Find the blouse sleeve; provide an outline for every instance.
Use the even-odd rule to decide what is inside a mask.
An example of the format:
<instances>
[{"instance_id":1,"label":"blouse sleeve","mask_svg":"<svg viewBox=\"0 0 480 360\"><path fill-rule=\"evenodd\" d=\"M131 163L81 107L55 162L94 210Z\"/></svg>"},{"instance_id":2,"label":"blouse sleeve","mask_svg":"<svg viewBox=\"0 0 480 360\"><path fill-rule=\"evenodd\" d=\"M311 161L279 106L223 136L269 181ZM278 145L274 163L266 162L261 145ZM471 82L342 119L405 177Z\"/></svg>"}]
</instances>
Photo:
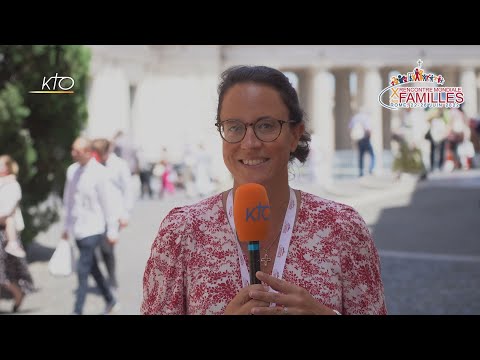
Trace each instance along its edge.
<instances>
[{"instance_id":1,"label":"blouse sleeve","mask_svg":"<svg viewBox=\"0 0 480 360\"><path fill-rule=\"evenodd\" d=\"M165 218L161 224L157 235L151 248L151 253L146 265L143 280L143 299L141 307L141 313L145 315L150 315L185 314L184 271L184 263L185 259L184 248L184 234L187 222L188 210L185 208L174 208Z\"/></svg>"},{"instance_id":2,"label":"blouse sleeve","mask_svg":"<svg viewBox=\"0 0 480 360\"><path fill-rule=\"evenodd\" d=\"M381 277L379 256L372 237L368 228L362 217L352 207L346 207L343 212L343 221L342 226L344 234L341 255L343 305L342 314L362 314L387 315L384 294L384 289Z\"/></svg>"}]
</instances>

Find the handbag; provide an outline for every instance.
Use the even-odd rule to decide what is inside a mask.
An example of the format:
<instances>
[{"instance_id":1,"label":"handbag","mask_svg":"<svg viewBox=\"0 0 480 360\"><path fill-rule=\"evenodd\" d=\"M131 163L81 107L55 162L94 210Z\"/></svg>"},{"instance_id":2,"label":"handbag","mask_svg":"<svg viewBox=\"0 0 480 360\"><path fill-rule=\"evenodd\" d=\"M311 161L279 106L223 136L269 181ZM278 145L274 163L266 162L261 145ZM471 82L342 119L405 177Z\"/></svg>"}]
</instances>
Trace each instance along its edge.
<instances>
[{"instance_id":1,"label":"handbag","mask_svg":"<svg viewBox=\"0 0 480 360\"><path fill-rule=\"evenodd\" d=\"M70 241L61 239L58 244L52 256L49 261L48 265L48 269L51 275L56 276L67 276L71 275L74 271L75 265L75 260L74 256L73 247Z\"/></svg>"}]
</instances>

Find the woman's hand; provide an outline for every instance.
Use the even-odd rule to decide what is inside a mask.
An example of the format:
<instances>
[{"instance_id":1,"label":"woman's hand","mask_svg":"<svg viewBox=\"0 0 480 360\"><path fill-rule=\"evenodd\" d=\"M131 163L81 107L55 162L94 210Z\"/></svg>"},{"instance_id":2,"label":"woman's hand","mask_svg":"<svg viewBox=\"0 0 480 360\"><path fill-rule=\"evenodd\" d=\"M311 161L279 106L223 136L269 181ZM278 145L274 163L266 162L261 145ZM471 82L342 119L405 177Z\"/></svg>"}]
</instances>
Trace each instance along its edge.
<instances>
[{"instance_id":1,"label":"woman's hand","mask_svg":"<svg viewBox=\"0 0 480 360\"><path fill-rule=\"evenodd\" d=\"M260 271L256 273L257 278L279 293L256 290L258 288L247 287L241 290L249 289L249 298L268 304L274 303L278 306L272 307L254 306L251 310L252 314L257 315L337 315L333 310L318 302L308 291L301 287L287 282L269 275Z\"/></svg>"},{"instance_id":2,"label":"woman's hand","mask_svg":"<svg viewBox=\"0 0 480 360\"><path fill-rule=\"evenodd\" d=\"M227 306L225 310L224 315L251 315L253 307L259 309L270 306L270 303L265 301L252 299L249 294L252 292L259 293L266 292L268 291L263 285L259 284L256 284L243 287L237 294L230 302Z\"/></svg>"}]
</instances>

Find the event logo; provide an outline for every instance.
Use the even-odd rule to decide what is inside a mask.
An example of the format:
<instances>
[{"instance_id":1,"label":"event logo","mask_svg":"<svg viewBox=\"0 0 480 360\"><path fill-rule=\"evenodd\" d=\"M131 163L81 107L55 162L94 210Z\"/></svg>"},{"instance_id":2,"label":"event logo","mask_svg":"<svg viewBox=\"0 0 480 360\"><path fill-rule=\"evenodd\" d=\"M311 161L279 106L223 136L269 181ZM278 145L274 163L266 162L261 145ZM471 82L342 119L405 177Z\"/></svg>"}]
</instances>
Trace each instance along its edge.
<instances>
[{"instance_id":1,"label":"event logo","mask_svg":"<svg viewBox=\"0 0 480 360\"><path fill-rule=\"evenodd\" d=\"M400 108L412 108L416 107L431 108L458 108L464 101L464 95L461 87L443 87L445 81L444 76L426 72L422 67L423 62L420 58L417 62L418 66L414 68L412 72L407 72L407 74L400 74L393 76L389 79L390 85L381 91L378 97L380 104L384 107L393 110L397 110ZM388 90L389 92L389 100L387 104L381 99ZM414 83L421 83L426 86L408 86Z\"/></svg>"},{"instance_id":2,"label":"event logo","mask_svg":"<svg viewBox=\"0 0 480 360\"><path fill-rule=\"evenodd\" d=\"M74 79L71 77L59 77L57 72L55 75L49 78L45 77L44 76L41 90L33 91L29 91L29 93L42 94L48 93L49 94L73 94L74 92L72 89L75 83Z\"/></svg>"},{"instance_id":3,"label":"event logo","mask_svg":"<svg viewBox=\"0 0 480 360\"><path fill-rule=\"evenodd\" d=\"M248 222L250 218L253 222L254 222L262 220L269 220L270 210L270 206L268 205L263 205L259 202L258 206L255 207L250 209L248 207L246 210L246 222Z\"/></svg>"}]
</instances>

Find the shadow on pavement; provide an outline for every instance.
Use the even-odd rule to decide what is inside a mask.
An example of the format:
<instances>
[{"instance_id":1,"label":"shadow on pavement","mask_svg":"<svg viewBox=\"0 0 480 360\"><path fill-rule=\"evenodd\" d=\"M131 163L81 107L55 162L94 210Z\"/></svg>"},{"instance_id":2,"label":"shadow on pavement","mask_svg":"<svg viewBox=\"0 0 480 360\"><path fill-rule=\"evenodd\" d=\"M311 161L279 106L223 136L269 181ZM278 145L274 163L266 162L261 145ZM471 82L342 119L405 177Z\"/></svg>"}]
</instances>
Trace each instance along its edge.
<instances>
[{"instance_id":1,"label":"shadow on pavement","mask_svg":"<svg viewBox=\"0 0 480 360\"><path fill-rule=\"evenodd\" d=\"M101 296L99 297L103 297L102 293L99 287L95 286L89 286L87 289L87 295L91 294ZM76 288L72 290L72 293L75 297L78 289Z\"/></svg>"},{"instance_id":2,"label":"shadow on pavement","mask_svg":"<svg viewBox=\"0 0 480 360\"><path fill-rule=\"evenodd\" d=\"M27 315L31 313L35 313L41 310L40 308L29 308L24 310L23 311L21 307L16 313L9 311L0 310L0 315Z\"/></svg>"},{"instance_id":3,"label":"shadow on pavement","mask_svg":"<svg viewBox=\"0 0 480 360\"><path fill-rule=\"evenodd\" d=\"M40 244L37 242L32 242L27 248L27 261L28 263L39 262L48 262L53 254L55 250L55 248L54 247L50 247L44 246Z\"/></svg>"},{"instance_id":4,"label":"shadow on pavement","mask_svg":"<svg viewBox=\"0 0 480 360\"><path fill-rule=\"evenodd\" d=\"M387 307L389 314L480 314L480 243L479 239L480 227L479 187L468 187L456 186L452 183L441 186L435 182L418 183L408 205L399 207L384 209L372 229L372 234L380 254Z\"/></svg>"}]
</instances>

